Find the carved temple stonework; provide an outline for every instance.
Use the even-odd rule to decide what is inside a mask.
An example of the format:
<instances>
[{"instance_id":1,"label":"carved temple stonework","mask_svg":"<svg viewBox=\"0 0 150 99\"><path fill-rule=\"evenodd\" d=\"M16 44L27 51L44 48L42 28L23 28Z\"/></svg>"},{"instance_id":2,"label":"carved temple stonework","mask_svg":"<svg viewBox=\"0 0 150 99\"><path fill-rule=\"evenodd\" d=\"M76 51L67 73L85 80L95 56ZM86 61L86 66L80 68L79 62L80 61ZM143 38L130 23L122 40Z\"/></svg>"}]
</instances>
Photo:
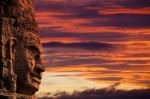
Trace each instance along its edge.
<instances>
[{"instance_id":1,"label":"carved temple stonework","mask_svg":"<svg viewBox=\"0 0 150 99\"><path fill-rule=\"evenodd\" d=\"M41 82L42 74L45 70L41 60L42 46L40 42L38 26L35 20L35 13L34 9L33 2L32 0L1 0L0 3L0 99L35 99L35 94L38 90Z\"/></svg>"}]
</instances>

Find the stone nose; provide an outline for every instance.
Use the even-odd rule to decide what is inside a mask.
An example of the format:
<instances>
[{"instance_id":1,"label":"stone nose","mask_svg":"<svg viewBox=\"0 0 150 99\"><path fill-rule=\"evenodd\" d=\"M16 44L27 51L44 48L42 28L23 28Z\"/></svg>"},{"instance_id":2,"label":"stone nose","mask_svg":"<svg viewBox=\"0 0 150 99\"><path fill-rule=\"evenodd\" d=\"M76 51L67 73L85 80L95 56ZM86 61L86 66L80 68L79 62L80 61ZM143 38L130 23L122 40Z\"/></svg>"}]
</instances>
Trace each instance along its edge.
<instances>
[{"instance_id":1,"label":"stone nose","mask_svg":"<svg viewBox=\"0 0 150 99\"><path fill-rule=\"evenodd\" d=\"M45 70L45 66L41 64L36 64L35 68L37 72L44 72Z\"/></svg>"}]
</instances>

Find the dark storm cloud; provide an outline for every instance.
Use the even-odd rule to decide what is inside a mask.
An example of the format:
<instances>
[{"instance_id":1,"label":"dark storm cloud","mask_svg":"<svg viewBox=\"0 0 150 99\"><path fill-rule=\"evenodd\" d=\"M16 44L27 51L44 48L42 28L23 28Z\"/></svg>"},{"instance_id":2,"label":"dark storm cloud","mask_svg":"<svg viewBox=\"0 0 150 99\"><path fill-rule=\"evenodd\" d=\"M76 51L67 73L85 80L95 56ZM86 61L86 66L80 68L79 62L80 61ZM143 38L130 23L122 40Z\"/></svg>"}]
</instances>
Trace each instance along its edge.
<instances>
[{"instance_id":1,"label":"dark storm cloud","mask_svg":"<svg viewBox=\"0 0 150 99\"><path fill-rule=\"evenodd\" d=\"M89 33L85 33L71 32L72 33L67 32L63 32L49 29L48 29L43 30L42 28L41 33L41 37L43 38L47 37L45 38L49 37L49 39L53 38L57 38L61 40L61 38L66 38L64 37L71 38L76 38L80 40L81 41L91 41L100 42L98 41L106 42L119 41L117 42L121 41L119 42L125 41L129 41L129 40L131 41L136 38L136 40L148 40L149 42L150 38L150 34L134 34L130 35L132 34L122 33L124 32L123 30L121 34L121 32L114 32L116 31L108 32L103 32L91 33L93 32Z\"/></svg>"},{"instance_id":2,"label":"dark storm cloud","mask_svg":"<svg viewBox=\"0 0 150 99\"><path fill-rule=\"evenodd\" d=\"M46 59L50 60L44 64L48 67L70 67L74 68L74 66L81 67L79 66L83 67L81 66L86 66L90 68L96 68L94 67L101 68L105 68L109 70L127 71L129 70L132 71L141 71L147 69L145 70L149 70L149 69L148 65L143 64L139 64L141 63L137 60L136 62L129 63L128 61L130 60L127 60L121 63L115 64L116 63L121 61L123 60L119 60L115 61L110 59L100 58L102 57L96 58L90 58L90 56L87 56L85 59L85 55L83 59L83 57L73 58L74 55L73 54L71 58L71 56L69 57L51 56L53 57L51 58L49 57ZM56 62L54 62L52 61L55 60L60 60ZM98 72L94 71L95 72L98 74L99 74ZM133 63L134 65L131 64ZM89 70L88 72L90 72ZM106 71L105 72L106 74Z\"/></svg>"},{"instance_id":3,"label":"dark storm cloud","mask_svg":"<svg viewBox=\"0 0 150 99\"><path fill-rule=\"evenodd\" d=\"M117 2L119 3L117 4L124 6L124 7L133 8L138 8L149 7L150 5L150 1L148 0L121 0Z\"/></svg>"},{"instance_id":4,"label":"dark storm cloud","mask_svg":"<svg viewBox=\"0 0 150 99\"><path fill-rule=\"evenodd\" d=\"M114 31L110 32L101 32L93 33L95 32L91 33L93 32L89 33L85 33L71 32L72 33L68 32L62 32L54 30L51 30L51 28L49 29L45 29L41 30L41 37L61 37L59 38L64 37L70 37L83 38L87 38L88 39L93 38L97 39L98 37L99 39L106 38L111 38L112 37L113 38L114 36L114 39L119 38L117 39L121 38L121 39L130 37L130 34L124 34L120 32L112 32Z\"/></svg>"},{"instance_id":5,"label":"dark storm cloud","mask_svg":"<svg viewBox=\"0 0 150 99\"><path fill-rule=\"evenodd\" d=\"M93 32L89 33L81 33L73 32L75 33L71 32L72 33L57 31L48 29L46 30L41 30L41 36L42 38L47 37L49 37L49 39L53 38L57 38L60 39L66 37L72 38L76 38L80 40L81 41L96 41L94 42L101 41L105 41L103 42L108 41L106 42L115 41L126 41L133 38L130 34L128 34L117 32L105 32L91 33ZM140 36L136 35L136 37L134 36L136 38L141 38L143 37L144 39L148 38L146 39L150 39L150 36L146 36L142 35Z\"/></svg>"},{"instance_id":6,"label":"dark storm cloud","mask_svg":"<svg viewBox=\"0 0 150 99\"><path fill-rule=\"evenodd\" d=\"M49 1L47 0L38 0L38 2L35 2L35 3L37 10L45 11L46 9L47 11L54 10L61 10L65 8L76 8L89 6L106 7L106 5L109 5L107 4L115 6L117 5L122 6L128 8L138 8L149 7L150 5L150 1L148 0L88 0L90 1L86 0L71 0L73 1L67 0L69 1L65 0L58 0L61 2L58 2L54 0Z\"/></svg>"},{"instance_id":7,"label":"dark storm cloud","mask_svg":"<svg viewBox=\"0 0 150 99\"><path fill-rule=\"evenodd\" d=\"M109 89L110 88L107 88L103 89L89 89L82 92L75 92L72 94L71 95L65 92L60 93L56 93L57 98L54 99L149 99L150 97L150 89L133 90L129 91L119 90L114 90L113 88ZM53 97L49 97L48 95L50 95L51 94L47 94L47 96L39 97L38 99L53 99Z\"/></svg>"},{"instance_id":8,"label":"dark storm cloud","mask_svg":"<svg viewBox=\"0 0 150 99\"><path fill-rule=\"evenodd\" d=\"M110 44L105 43L91 42L86 42L72 43L68 43L54 42L51 42L47 43L43 43L43 46L46 47L58 47L73 48L79 49L94 50L113 50L113 48L114 46Z\"/></svg>"},{"instance_id":9,"label":"dark storm cloud","mask_svg":"<svg viewBox=\"0 0 150 99\"><path fill-rule=\"evenodd\" d=\"M90 23L86 24L88 23L81 24L80 26L95 27L106 26L123 27L136 28L140 27L140 28L144 27L148 27L146 28L150 27L150 15L144 15L128 14L121 14L117 15L119 14L115 14L113 15L99 15L99 19L98 17L99 20L94 20ZM108 21L103 21L100 19L111 19Z\"/></svg>"},{"instance_id":10,"label":"dark storm cloud","mask_svg":"<svg viewBox=\"0 0 150 99\"><path fill-rule=\"evenodd\" d=\"M131 65L125 62L120 64L116 64L112 63L113 64L107 64L112 62L114 62L109 60L103 59L82 59L78 58L80 59L69 59L68 61L66 60L61 59L59 62L47 61L49 62L45 63L46 66L51 68L52 67L72 67L72 68L85 66L90 68L104 68L110 70L126 71L134 71L134 72L138 71L149 70L149 67L146 65ZM67 72L71 72L75 70L73 69L71 71L67 71ZM86 72L93 72L93 70L89 71ZM83 72L81 71L83 70L79 71L77 72ZM57 59L52 58L54 59L52 60L55 60ZM49 60L51 60L53 59L50 59L50 57ZM99 74L98 72L95 73Z\"/></svg>"},{"instance_id":11,"label":"dark storm cloud","mask_svg":"<svg viewBox=\"0 0 150 99\"><path fill-rule=\"evenodd\" d=\"M44 0L38 0L38 2L35 2L35 6L37 11L62 11L63 10L65 6L64 6L63 2L59 2Z\"/></svg>"},{"instance_id":12,"label":"dark storm cloud","mask_svg":"<svg viewBox=\"0 0 150 99\"><path fill-rule=\"evenodd\" d=\"M98 59L80 59L82 58L74 59L76 58L72 59L71 58L67 60L63 58L60 58L62 59L58 62L53 62L49 61L46 63L44 64L48 67L72 67L76 66L79 67L83 65L84 66L88 64L88 65L92 65L89 67L100 67L101 69L101 65L96 65L96 66L92 64L100 64L108 62L108 60ZM53 60L57 60L57 58L53 57ZM108 66L103 66L106 67ZM113 68L112 66L111 68ZM50 58L49 59L50 61Z\"/></svg>"}]
</instances>

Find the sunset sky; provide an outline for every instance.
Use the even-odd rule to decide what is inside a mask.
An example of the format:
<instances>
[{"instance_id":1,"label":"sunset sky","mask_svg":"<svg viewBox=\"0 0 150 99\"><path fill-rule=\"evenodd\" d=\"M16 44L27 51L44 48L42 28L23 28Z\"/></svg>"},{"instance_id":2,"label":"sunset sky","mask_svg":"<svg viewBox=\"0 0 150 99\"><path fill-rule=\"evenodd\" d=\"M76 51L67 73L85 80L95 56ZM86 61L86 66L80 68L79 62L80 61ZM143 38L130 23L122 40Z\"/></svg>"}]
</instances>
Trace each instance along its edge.
<instances>
[{"instance_id":1,"label":"sunset sky","mask_svg":"<svg viewBox=\"0 0 150 99\"><path fill-rule=\"evenodd\" d=\"M79 91L88 89L93 88L102 88L110 86L116 84L118 89L123 89L127 90L132 89L141 89L150 87L150 0L35 0L36 14L36 19L38 23L40 29L41 41L44 47L44 52L42 57L44 63L46 67L46 71L43 76L42 83L39 91L37 94L39 95L50 92L54 93L60 91L64 91L71 92L75 90Z\"/></svg>"}]
</instances>

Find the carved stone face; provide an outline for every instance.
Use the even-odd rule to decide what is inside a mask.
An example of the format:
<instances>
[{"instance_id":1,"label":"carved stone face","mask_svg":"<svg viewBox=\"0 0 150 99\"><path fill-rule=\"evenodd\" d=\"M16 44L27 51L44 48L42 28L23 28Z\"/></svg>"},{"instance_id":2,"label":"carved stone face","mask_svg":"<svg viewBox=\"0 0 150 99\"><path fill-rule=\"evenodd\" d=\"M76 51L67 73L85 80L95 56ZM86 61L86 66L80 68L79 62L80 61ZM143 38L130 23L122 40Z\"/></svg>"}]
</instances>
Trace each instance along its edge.
<instances>
[{"instance_id":1,"label":"carved stone face","mask_svg":"<svg viewBox=\"0 0 150 99\"><path fill-rule=\"evenodd\" d=\"M26 38L26 42L19 42L19 44L17 48L17 51L15 65L16 66L15 69L17 76L17 92L20 93L25 94L32 95L37 91L38 91L40 83L41 83L42 73L43 71L44 73L45 69L41 61L41 46L40 42L37 41L32 39L31 34L28 39L28 37Z\"/></svg>"}]
</instances>

